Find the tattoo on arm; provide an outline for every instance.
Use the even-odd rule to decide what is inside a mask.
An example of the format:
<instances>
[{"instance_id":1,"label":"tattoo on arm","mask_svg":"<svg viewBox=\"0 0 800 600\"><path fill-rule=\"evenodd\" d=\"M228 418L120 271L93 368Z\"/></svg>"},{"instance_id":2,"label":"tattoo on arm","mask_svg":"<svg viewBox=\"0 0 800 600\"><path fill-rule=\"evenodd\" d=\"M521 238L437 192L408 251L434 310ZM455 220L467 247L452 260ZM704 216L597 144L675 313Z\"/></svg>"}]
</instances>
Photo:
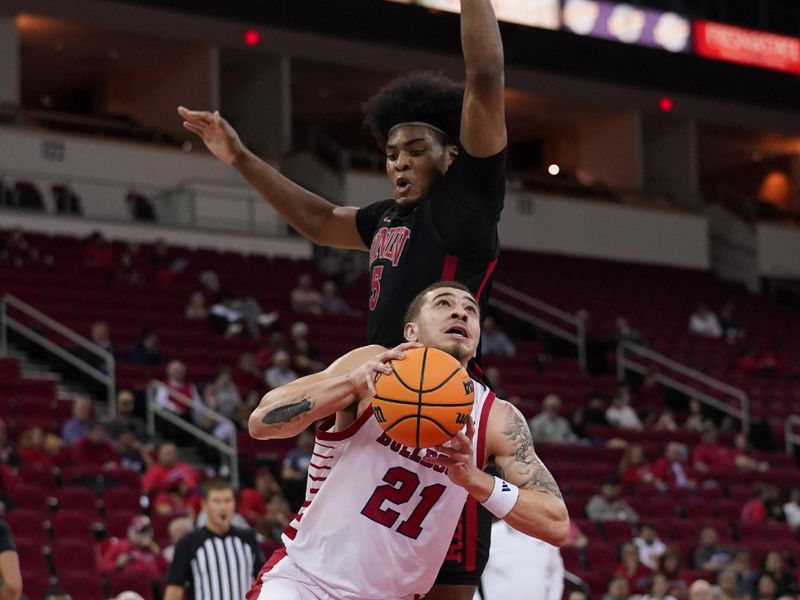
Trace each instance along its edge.
<instances>
[{"instance_id":1,"label":"tattoo on arm","mask_svg":"<svg viewBox=\"0 0 800 600\"><path fill-rule=\"evenodd\" d=\"M268 425L280 424L291 422L304 413L308 412L312 406L311 402L307 397L296 402L278 407L266 413L261 422Z\"/></svg>"},{"instance_id":2,"label":"tattoo on arm","mask_svg":"<svg viewBox=\"0 0 800 600\"><path fill-rule=\"evenodd\" d=\"M513 467L521 478L526 481L520 488L536 490L548 493L558 498L563 499L557 484L553 477L534 451L533 442L529 427L519 412L514 410L513 419L506 423L503 433L515 449L513 457L513 464L506 464L506 470L497 465L500 477L504 476L505 471Z\"/></svg>"}]
</instances>

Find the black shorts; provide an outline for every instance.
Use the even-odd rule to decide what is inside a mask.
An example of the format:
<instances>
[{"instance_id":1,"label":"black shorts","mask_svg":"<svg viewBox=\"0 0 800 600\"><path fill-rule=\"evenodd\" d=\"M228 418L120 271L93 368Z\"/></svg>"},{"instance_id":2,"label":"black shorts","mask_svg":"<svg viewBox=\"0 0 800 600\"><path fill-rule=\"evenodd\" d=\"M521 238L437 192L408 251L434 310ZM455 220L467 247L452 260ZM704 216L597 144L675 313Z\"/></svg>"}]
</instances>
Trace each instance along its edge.
<instances>
[{"instance_id":1,"label":"black shorts","mask_svg":"<svg viewBox=\"0 0 800 600\"><path fill-rule=\"evenodd\" d=\"M470 495L466 503L444 562L435 581L436 584L451 585L470 585L477 586L488 560L489 556L493 516Z\"/></svg>"}]
</instances>

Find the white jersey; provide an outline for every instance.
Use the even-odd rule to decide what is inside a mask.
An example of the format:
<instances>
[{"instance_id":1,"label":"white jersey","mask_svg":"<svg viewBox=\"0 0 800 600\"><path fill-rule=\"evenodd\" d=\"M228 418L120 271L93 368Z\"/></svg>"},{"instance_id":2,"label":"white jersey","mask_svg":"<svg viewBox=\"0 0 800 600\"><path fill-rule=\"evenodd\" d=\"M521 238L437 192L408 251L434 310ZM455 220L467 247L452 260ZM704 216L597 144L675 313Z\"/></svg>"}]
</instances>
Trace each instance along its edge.
<instances>
[{"instance_id":1,"label":"white jersey","mask_svg":"<svg viewBox=\"0 0 800 600\"><path fill-rule=\"evenodd\" d=\"M374 418L370 406L348 429L333 433L329 425L319 429L310 469L305 503L283 534L286 553L298 568L333 597L342 600L389 600L412 599L428 592L432 586L447 552L468 495L465 489L450 482L445 468L427 463L424 456L435 451L409 448L391 440ZM474 380L475 396L472 417L477 428L473 443L476 464L482 469L486 424L495 395L480 382Z\"/></svg>"}]
</instances>

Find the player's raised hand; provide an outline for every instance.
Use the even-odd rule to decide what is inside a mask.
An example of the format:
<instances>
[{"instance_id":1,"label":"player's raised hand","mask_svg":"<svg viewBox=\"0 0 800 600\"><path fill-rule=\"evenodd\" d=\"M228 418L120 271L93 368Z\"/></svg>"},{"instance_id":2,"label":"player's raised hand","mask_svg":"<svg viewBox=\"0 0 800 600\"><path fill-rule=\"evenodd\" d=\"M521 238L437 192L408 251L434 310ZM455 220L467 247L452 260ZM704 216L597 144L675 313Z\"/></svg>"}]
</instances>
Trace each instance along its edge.
<instances>
[{"instance_id":1,"label":"player's raised hand","mask_svg":"<svg viewBox=\"0 0 800 600\"><path fill-rule=\"evenodd\" d=\"M391 349L388 349L349 373L347 379L353 387L356 394L361 398L376 395L375 382L379 375L391 373L392 369L389 363L394 360L401 360L405 358L405 351L415 348L423 347L418 342L405 342Z\"/></svg>"},{"instance_id":2,"label":"player's raised hand","mask_svg":"<svg viewBox=\"0 0 800 600\"><path fill-rule=\"evenodd\" d=\"M209 151L220 160L229 165L233 165L244 152L245 148L235 130L218 112L196 111L181 106L177 109L180 116L184 119L183 126L188 130L200 136Z\"/></svg>"}]
</instances>

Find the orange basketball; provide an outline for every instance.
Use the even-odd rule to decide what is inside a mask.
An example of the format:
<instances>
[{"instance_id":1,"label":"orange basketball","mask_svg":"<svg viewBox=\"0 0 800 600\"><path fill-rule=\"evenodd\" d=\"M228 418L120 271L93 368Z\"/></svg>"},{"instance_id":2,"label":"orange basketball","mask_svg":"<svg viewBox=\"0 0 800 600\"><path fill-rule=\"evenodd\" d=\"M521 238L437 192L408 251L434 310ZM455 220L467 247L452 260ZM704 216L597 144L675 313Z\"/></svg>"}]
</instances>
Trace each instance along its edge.
<instances>
[{"instance_id":1,"label":"orange basketball","mask_svg":"<svg viewBox=\"0 0 800 600\"><path fill-rule=\"evenodd\" d=\"M391 361L392 373L379 376L375 384L377 393L372 404L374 416L386 433L394 440L409 447L428 448L444 443L454 437L466 424L470 417L474 400L474 390L473 383L466 371L455 358L444 352L433 348L417 348L405 351L406 359Z\"/></svg>"}]
</instances>

